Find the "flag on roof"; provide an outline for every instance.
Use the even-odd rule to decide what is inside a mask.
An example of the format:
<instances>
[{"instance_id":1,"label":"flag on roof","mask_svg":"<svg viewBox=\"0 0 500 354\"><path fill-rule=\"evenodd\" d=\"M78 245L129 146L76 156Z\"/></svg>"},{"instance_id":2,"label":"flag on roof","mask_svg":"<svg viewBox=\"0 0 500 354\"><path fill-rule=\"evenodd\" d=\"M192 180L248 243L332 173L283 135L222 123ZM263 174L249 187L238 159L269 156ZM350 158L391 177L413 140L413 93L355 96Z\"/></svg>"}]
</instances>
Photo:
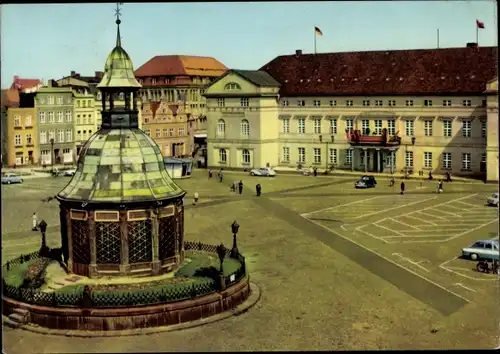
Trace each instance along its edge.
<instances>
[{"instance_id":1,"label":"flag on roof","mask_svg":"<svg viewBox=\"0 0 500 354\"><path fill-rule=\"evenodd\" d=\"M315 31L315 34L318 35L323 36L323 34L321 30L317 27L314 27Z\"/></svg>"},{"instance_id":2,"label":"flag on roof","mask_svg":"<svg viewBox=\"0 0 500 354\"><path fill-rule=\"evenodd\" d=\"M477 19L476 18L476 22L477 28L482 29L486 28L485 27L484 22L481 21Z\"/></svg>"}]
</instances>

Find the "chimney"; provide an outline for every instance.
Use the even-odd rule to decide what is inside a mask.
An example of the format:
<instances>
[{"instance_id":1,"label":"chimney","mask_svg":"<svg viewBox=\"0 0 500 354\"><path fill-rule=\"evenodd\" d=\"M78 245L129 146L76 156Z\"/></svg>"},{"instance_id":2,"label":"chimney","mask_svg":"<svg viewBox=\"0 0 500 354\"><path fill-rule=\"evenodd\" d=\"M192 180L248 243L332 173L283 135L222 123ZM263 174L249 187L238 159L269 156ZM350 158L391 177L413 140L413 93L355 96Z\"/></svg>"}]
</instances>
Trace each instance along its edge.
<instances>
[{"instance_id":1,"label":"chimney","mask_svg":"<svg viewBox=\"0 0 500 354\"><path fill-rule=\"evenodd\" d=\"M80 73L76 73L75 76L76 78L80 78Z\"/></svg>"},{"instance_id":2,"label":"chimney","mask_svg":"<svg viewBox=\"0 0 500 354\"><path fill-rule=\"evenodd\" d=\"M479 45L478 44L474 42L470 42L466 44L466 47L469 48L475 48Z\"/></svg>"},{"instance_id":3,"label":"chimney","mask_svg":"<svg viewBox=\"0 0 500 354\"><path fill-rule=\"evenodd\" d=\"M69 76L74 77L75 77L76 73L75 71L71 71L71 75Z\"/></svg>"},{"instance_id":4,"label":"chimney","mask_svg":"<svg viewBox=\"0 0 500 354\"><path fill-rule=\"evenodd\" d=\"M296 50L296 54L297 56L302 55L302 50Z\"/></svg>"},{"instance_id":5,"label":"chimney","mask_svg":"<svg viewBox=\"0 0 500 354\"><path fill-rule=\"evenodd\" d=\"M99 79L102 79L103 75L103 72L101 71L95 71L95 77Z\"/></svg>"}]
</instances>

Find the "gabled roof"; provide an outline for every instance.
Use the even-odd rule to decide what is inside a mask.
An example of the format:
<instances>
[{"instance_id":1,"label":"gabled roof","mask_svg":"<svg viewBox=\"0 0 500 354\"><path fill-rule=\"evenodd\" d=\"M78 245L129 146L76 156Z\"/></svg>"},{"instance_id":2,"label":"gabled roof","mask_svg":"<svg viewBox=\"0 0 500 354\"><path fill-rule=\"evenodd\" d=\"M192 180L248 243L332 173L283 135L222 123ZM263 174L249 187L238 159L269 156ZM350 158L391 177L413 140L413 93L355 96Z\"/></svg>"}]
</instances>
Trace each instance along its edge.
<instances>
[{"instance_id":1,"label":"gabled roof","mask_svg":"<svg viewBox=\"0 0 500 354\"><path fill-rule=\"evenodd\" d=\"M37 79L27 79L21 78L17 76L14 76L12 85L11 85L10 89L21 90L31 89L32 88L42 84L41 80Z\"/></svg>"},{"instance_id":2,"label":"gabled roof","mask_svg":"<svg viewBox=\"0 0 500 354\"><path fill-rule=\"evenodd\" d=\"M155 56L136 70L134 75L137 77L162 76L201 76L216 77L222 75L227 69L224 64L223 64L212 57L194 56L178 55L166 55L164 56Z\"/></svg>"},{"instance_id":3,"label":"gabled roof","mask_svg":"<svg viewBox=\"0 0 500 354\"><path fill-rule=\"evenodd\" d=\"M475 48L456 48L353 52L308 54L296 54L277 57L261 68L271 75L282 84L280 91L281 96L358 95L374 95L455 94L481 94L485 89L486 83L497 75L498 47L477 47Z\"/></svg>"},{"instance_id":4,"label":"gabled roof","mask_svg":"<svg viewBox=\"0 0 500 354\"><path fill-rule=\"evenodd\" d=\"M241 76L254 84L258 86L273 87L279 87L282 85L271 76L271 75L264 71L258 70L241 70L233 69L229 72L233 72Z\"/></svg>"}]
</instances>

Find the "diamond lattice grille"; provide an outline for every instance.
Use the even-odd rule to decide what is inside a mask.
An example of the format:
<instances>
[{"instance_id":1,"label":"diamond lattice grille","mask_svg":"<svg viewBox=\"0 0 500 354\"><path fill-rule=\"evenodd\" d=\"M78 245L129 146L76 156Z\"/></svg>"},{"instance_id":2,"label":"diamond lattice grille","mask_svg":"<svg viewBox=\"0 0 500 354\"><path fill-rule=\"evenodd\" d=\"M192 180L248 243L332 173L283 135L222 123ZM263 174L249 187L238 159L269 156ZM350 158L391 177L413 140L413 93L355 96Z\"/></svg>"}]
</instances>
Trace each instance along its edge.
<instances>
[{"instance_id":1,"label":"diamond lattice grille","mask_svg":"<svg viewBox=\"0 0 500 354\"><path fill-rule=\"evenodd\" d=\"M119 264L121 259L120 254L121 247L120 226L120 222L96 222L96 229L97 263L102 264Z\"/></svg>"},{"instance_id":2,"label":"diamond lattice grille","mask_svg":"<svg viewBox=\"0 0 500 354\"><path fill-rule=\"evenodd\" d=\"M177 240L178 244L177 249L180 250L182 249L182 245L184 241L184 208L185 207L181 206L177 217L178 219L178 226L177 230L178 230L177 234L178 234Z\"/></svg>"},{"instance_id":3,"label":"diamond lattice grille","mask_svg":"<svg viewBox=\"0 0 500 354\"><path fill-rule=\"evenodd\" d=\"M88 221L75 220L71 220L72 242L72 258L75 263L88 264L90 263L90 253L89 230Z\"/></svg>"},{"instance_id":4,"label":"diamond lattice grille","mask_svg":"<svg viewBox=\"0 0 500 354\"><path fill-rule=\"evenodd\" d=\"M144 220L140 221L128 222L129 251L129 262L132 263L144 262L148 262L152 261L152 227L151 220Z\"/></svg>"},{"instance_id":5,"label":"diamond lattice grille","mask_svg":"<svg viewBox=\"0 0 500 354\"><path fill-rule=\"evenodd\" d=\"M175 256L176 250L176 220L174 216L162 218L159 219L159 256L160 260Z\"/></svg>"}]
</instances>

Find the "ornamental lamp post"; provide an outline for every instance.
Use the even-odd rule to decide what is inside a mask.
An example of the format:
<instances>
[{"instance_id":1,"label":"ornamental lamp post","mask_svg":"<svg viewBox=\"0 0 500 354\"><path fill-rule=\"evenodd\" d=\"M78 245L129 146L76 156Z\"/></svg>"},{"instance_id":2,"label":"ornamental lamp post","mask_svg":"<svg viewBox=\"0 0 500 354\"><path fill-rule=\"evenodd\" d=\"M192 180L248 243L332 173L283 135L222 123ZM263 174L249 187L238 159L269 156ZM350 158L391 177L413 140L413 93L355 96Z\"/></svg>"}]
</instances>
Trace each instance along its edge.
<instances>
[{"instance_id":1,"label":"ornamental lamp post","mask_svg":"<svg viewBox=\"0 0 500 354\"><path fill-rule=\"evenodd\" d=\"M231 228L233 236L233 245L231 251L231 257L233 258L237 258L238 251L237 244L237 234L239 230L240 225L235 221L231 224Z\"/></svg>"},{"instance_id":2,"label":"ornamental lamp post","mask_svg":"<svg viewBox=\"0 0 500 354\"><path fill-rule=\"evenodd\" d=\"M46 239L46 235L47 223L42 219L38 226L39 226L41 232L42 238L40 252L41 253L45 252L46 248L47 250Z\"/></svg>"},{"instance_id":3,"label":"ornamental lamp post","mask_svg":"<svg viewBox=\"0 0 500 354\"><path fill-rule=\"evenodd\" d=\"M54 171L54 161L55 157L54 152L54 138L52 138L50 139L51 149L51 172L53 175Z\"/></svg>"}]
</instances>

